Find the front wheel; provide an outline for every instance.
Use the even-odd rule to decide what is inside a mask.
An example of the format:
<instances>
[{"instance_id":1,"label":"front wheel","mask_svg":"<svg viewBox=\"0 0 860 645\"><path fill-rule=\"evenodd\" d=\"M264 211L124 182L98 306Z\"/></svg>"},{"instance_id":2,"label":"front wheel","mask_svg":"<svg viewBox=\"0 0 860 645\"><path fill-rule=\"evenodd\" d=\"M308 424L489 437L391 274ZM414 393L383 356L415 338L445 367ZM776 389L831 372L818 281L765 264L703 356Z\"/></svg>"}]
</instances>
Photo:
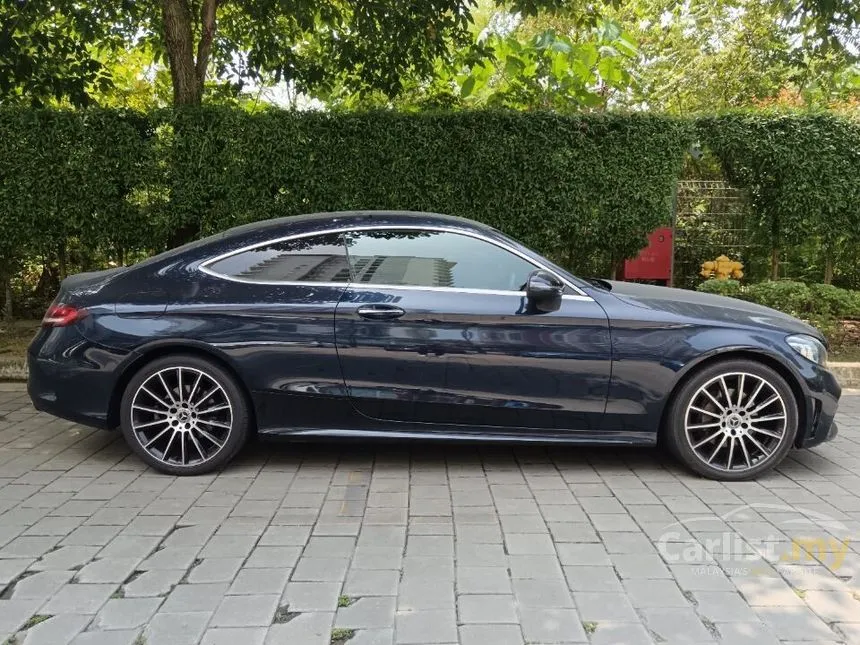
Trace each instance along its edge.
<instances>
[{"instance_id":1,"label":"front wheel","mask_svg":"<svg viewBox=\"0 0 860 645\"><path fill-rule=\"evenodd\" d=\"M175 355L158 359L144 366L129 382L121 403L121 428L128 444L145 462L160 472L175 475L193 475L206 473L221 467L233 458L245 442L249 433L249 412L245 397L230 374L213 362L193 355Z\"/></svg>"},{"instance_id":2,"label":"front wheel","mask_svg":"<svg viewBox=\"0 0 860 645\"><path fill-rule=\"evenodd\" d=\"M752 479L773 468L783 460L793 444L798 430L798 408L793 392L783 377L769 367L753 361L733 360L713 364L696 373L684 383L673 402L668 419L670 425L665 429L668 446L689 468L711 479L730 481Z\"/></svg>"}]
</instances>

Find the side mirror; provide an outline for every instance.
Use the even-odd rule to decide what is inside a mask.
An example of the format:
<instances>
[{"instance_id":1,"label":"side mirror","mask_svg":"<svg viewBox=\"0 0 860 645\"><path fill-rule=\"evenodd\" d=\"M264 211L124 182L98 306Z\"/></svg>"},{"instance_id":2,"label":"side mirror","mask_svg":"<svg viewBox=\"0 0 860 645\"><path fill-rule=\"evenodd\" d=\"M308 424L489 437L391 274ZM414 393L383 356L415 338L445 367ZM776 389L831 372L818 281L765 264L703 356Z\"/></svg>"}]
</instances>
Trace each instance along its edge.
<instances>
[{"instance_id":1,"label":"side mirror","mask_svg":"<svg viewBox=\"0 0 860 645\"><path fill-rule=\"evenodd\" d=\"M546 271L536 270L530 274L526 286L526 293L530 310L547 314L560 308L564 285L557 277Z\"/></svg>"}]
</instances>

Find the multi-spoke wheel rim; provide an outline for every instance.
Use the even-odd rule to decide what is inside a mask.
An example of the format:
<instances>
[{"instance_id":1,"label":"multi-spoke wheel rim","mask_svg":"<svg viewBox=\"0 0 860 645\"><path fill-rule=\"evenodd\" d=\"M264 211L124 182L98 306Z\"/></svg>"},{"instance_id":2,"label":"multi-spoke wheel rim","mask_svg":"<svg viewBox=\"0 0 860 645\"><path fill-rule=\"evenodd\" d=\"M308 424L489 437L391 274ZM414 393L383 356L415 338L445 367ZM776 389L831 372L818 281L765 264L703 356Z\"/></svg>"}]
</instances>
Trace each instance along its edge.
<instances>
[{"instance_id":1,"label":"multi-spoke wheel rim","mask_svg":"<svg viewBox=\"0 0 860 645\"><path fill-rule=\"evenodd\" d=\"M784 441L788 427L788 417L785 401L774 385L764 378L751 373L735 372L715 377L700 387L692 397L685 414L685 432L688 443L697 457L707 466L724 471L740 472L751 469L770 459Z\"/></svg>"},{"instance_id":2,"label":"multi-spoke wheel rim","mask_svg":"<svg viewBox=\"0 0 860 645\"><path fill-rule=\"evenodd\" d=\"M163 369L148 377L137 390L131 403L131 425L136 439L149 454L163 463L175 466L195 466L212 459L226 444L233 426L233 410L225 390L212 376L201 370L184 366Z\"/></svg>"}]
</instances>

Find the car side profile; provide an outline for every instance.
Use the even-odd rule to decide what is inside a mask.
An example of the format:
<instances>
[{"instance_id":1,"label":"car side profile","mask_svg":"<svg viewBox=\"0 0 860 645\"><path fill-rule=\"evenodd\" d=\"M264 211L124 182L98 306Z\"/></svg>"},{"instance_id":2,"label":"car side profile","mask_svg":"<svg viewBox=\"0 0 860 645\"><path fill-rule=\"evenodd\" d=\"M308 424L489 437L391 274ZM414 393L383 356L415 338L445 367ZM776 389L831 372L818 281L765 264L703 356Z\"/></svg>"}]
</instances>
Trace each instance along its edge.
<instances>
[{"instance_id":1,"label":"car side profile","mask_svg":"<svg viewBox=\"0 0 860 645\"><path fill-rule=\"evenodd\" d=\"M490 227L467 220L429 213L364 211L290 217L241 226L126 267L67 277L29 349L29 392L36 408L86 425L121 430L132 449L152 468L175 475L204 473L227 465L250 436L383 438L633 445L665 444L688 468L716 480L750 479L778 465L792 448L808 448L833 437L840 386L826 367L825 339L811 326L772 309L729 298L648 285L580 279Z\"/></svg>"}]
</instances>

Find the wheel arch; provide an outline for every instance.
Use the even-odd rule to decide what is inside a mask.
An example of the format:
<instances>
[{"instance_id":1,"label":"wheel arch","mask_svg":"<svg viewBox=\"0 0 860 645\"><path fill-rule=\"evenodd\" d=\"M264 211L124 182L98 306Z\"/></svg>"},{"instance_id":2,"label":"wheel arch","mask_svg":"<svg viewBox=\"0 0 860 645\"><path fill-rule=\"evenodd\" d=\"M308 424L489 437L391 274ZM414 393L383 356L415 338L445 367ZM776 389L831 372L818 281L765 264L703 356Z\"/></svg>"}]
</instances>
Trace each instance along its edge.
<instances>
[{"instance_id":1,"label":"wheel arch","mask_svg":"<svg viewBox=\"0 0 860 645\"><path fill-rule=\"evenodd\" d=\"M256 432L256 413L251 395L246 384L234 366L224 354L207 344L193 341L169 341L154 343L136 351L135 357L124 366L111 394L108 410L108 427L117 428L120 423L120 409L123 395L129 383L136 373L148 364L157 359L176 354L182 354L194 356L208 360L216 364L232 376L246 400L250 417L251 431Z\"/></svg>"},{"instance_id":2,"label":"wheel arch","mask_svg":"<svg viewBox=\"0 0 860 645\"><path fill-rule=\"evenodd\" d=\"M806 393L799 376L781 359L767 352L751 348L739 348L726 351L722 351L704 356L694 362L689 364L680 372L669 394L664 401L658 429L658 441L662 442L667 424L667 419L674 401L680 390L687 381L700 371L716 363L734 360L750 360L764 365L774 370L786 381L793 393L798 407L798 421L799 429L795 438L795 446L802 440L805 430L808 426L808 414Z\"/></svg>"}]
</instances>

